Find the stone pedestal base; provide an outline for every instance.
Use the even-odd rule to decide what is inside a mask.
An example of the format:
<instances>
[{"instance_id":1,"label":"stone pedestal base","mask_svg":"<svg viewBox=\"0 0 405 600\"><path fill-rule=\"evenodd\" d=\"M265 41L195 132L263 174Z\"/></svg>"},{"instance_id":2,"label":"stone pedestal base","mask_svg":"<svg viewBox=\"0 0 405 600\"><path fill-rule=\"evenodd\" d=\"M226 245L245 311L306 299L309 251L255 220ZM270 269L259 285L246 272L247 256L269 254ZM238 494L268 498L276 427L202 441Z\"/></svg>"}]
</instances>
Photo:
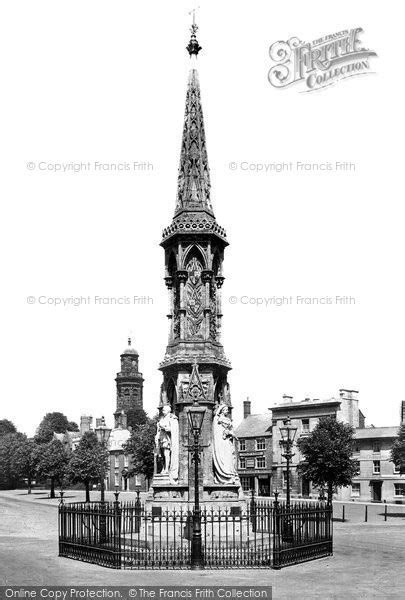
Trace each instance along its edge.
<instances>
[{"instance_id":1,"label":"stone pedestal base","mask_svg":"<svg viewBox=\"0 0 405 600\"><path fill-rule=\"evenodd\" d=\"M145 504L147 510L152 510L156 513L167 511L183 511L192 510L194 506L194 493L189 491L189 485L174 484L170 483L169 479L161 476L155 476L151 489L146 499ZM242 511L247 505L247 501L240 486L236 484L230 485L210 484L205 484L200 492L200 501L201 509L214 510L223 510L238 506Z\"/></svg>"}]
</instances>

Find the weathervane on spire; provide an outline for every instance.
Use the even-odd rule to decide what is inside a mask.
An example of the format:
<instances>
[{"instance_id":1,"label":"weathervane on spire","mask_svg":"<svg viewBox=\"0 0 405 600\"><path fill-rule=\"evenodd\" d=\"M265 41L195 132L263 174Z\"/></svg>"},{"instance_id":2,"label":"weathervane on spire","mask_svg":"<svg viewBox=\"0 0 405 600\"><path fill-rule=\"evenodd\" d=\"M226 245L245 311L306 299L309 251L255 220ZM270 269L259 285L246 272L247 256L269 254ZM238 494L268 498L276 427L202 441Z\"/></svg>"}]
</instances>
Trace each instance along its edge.
<instances>
[{"instance_id":1,"label":"weathervane on spire","mask_svg":"<svg viewBox=\"0 0 405 600\"><path fill-rule=\"evenodd\" d=\"M200 50L202 49L198 42L196 37L196 33L198 30L198 26L195 22L195 12L200 7L196 7L188 13L193 15L193 19L192 24L190 28L191 34L190 42L186 48L189 53L190 57L193 55L197 56Z\"/></svg>"}]
</instances>

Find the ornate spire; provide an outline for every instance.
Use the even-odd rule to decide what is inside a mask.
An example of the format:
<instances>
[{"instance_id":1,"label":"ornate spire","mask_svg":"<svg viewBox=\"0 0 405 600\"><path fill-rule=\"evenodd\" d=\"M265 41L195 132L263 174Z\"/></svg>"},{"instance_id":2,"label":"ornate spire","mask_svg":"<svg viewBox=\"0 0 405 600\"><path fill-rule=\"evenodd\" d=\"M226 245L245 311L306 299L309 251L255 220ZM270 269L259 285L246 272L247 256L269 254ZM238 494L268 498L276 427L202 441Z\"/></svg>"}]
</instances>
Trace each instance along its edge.
<instances>
[{"instance_id":1,"label":"ornate spire","mask_svg":"<svg viewBox=\"0 0 405 600\"><path fill-rule=\"evenodd\" d=\"M191 14L192 12L193 16L193 22L190 29L191 33L191 36L190 41L187 47L186 48L189 53L190 57L193 55L197 56L200 50L202 49L197 40L196 35L197 30L198 32L198 27L195 22L195 10L197 9L193 9L190 13Z\"/></svg>"},{"instance_id":2,"label":"ornate spire","mask_svg":"<svg viewBox=\"0 0 405 600\"><path fill-rule=\"evenodd\" d=\"M176 210L176 214L183 211L205 211L213 215L210 199L210 178L204 126L203 114L200 95L200 89L197 70L192 68L189 74L181 151L178 179L178 186ZM190 55L197 55L201 48L196 38L197 25L195 24L193 15L193 24L191 28L191 38L187 49Z\"/></svg>"}]
</instances>

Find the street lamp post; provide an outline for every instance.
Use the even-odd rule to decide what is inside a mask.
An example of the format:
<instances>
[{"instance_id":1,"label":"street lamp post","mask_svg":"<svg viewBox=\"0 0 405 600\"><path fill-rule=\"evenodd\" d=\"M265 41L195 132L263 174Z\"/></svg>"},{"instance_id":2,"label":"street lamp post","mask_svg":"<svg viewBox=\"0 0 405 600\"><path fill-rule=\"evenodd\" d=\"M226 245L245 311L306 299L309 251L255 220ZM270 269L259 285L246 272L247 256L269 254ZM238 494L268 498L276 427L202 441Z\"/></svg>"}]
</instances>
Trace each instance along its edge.
<instances>
[{"instance_id":1,"label":"street lamp post","mask_svg":"<svg viewBox=\"0 0 405 600\"><path fill-rule=\"evenodd\" d=\"M187 414L191 431L193 435L193 444L188 447L192 455L192 460L195 465L194 490L193 534L192 535L191 560L191 569L203 569L204 565L202 549L201 522L201 512L199 500L199 468L200 454L202 447L199 443L200 435L206 409L196 403L190 407Z\"/></svg>"},{"instance_id":2,"label":"street lamp post","mask_svg":"<svg viewBox=\"0 0 405 600\"><path fill-rule=\"evenodd\" d=\"M107 444L112 430L106 426L103 416L103 422L100 426L95 428L95 430L98 442L101 444L103 452L107 449ZM105 482L106 470L105 461L103 460L101 465L100 478L101 490L101 495L100 499L102 504L106 503L105 502Z\"/></svg>"},{"instance_id":3,"label":"street lamp post","mask_svg":"<svg viewBox=\"0 0 405 600\"><path fill-rule=\"evenodd\" d=\"M112 430L106 426L103 416L103 421L101 425L95 428L97 439L101 446L103 454L100 473L100 482L101 486L100 491L100 499L101 503L100 510L100 543L105 543L106 539L106 520L105 497L105 485L106 467L104 457L104 453L107 448L107 444Z\"/></svg>"},{"instance_id":4,"label":"street lamp post","mask_svg":"<svg viewBox=\"0 0 405 600\"><path fill-rule=\"evenodd\" d=\"M286 502L287 510L291 509L290 508L290 464L291 460L294 455L292 451L293 446L297 428L291 426L291 420L288 415L287 418L284 422L283 427L280 427L281 439L280 443L284 451L282 455L286 460L287 475L286 488Z\"/></svg>"}]
</instances>

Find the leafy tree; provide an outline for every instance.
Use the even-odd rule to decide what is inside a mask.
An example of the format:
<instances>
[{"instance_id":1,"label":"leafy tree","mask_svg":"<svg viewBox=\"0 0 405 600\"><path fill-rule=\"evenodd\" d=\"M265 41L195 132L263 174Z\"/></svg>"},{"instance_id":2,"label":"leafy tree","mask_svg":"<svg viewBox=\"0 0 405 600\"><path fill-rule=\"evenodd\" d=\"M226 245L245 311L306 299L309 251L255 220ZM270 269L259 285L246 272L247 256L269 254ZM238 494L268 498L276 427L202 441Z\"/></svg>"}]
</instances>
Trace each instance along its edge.
<instances>
[{"instance_id":1,"label":"leafy tree","mask_svg":"<svg viewBox=\"0 0 405 600\"><path fill-rule=\"evenodd\" d=\"M103 467L106 469L108 464L108 451L98 442L96 434L91 430L83 435L78 446L71 456L68 469L68 476L71 481L75 483L84 483L86 491L86 502L90 502L90 483L100 481L100 477Z\"/></svg>"},{"instance_id":2,"label":"leafy tree","mask_svg":"<svg viewBox=\"0 0 405 600\"><path fill-rule=\"evenodd\" d=\"M45 415L37 429L35 437L35 441L38 443L47 443L51 441L53 437L53 433L64 433L67 431L79 431L77 424L71 421L68 421L67 417L62 413L58 412L52 412Z\"/></svg>"},{"instance_id":3,"label":"leafy tree","mask_svg":"<svg viewBox=\"0 0 405 600\"><path fill-rule=\"evenodd\" d=\"M298 467L300 474L313 482L316 486L327 489L329 504L332 500L332 496L337 487L350 485L353 477L359 473L358 464L352 457L354 442L353 437L354 429L349 425L338 421L332 417L325 417L320 419L319 423L309 435L298 440L297 445L304 458L304 463Z\"/></svg>"},{"instance_id":4,"label":"leafy tree","mask_svg":"<svg viewBox=\"0 0 405 600\"><path fill-rule=\"evenodd\" d=\"M405 423L402 423L399 429L398 437L394 441L391 451L391 459L397 467L399 467L401 475L405 474Z\"/></svg>"},{"instance_id":5,"label":"leafy tree","mask_svg":"<svg viewBox=\"0 0 405 600\"><path fill-rule=\"evenodd\" d=\"M10 420L6 419L1 419L0 422L0 437L7 434L17 433L17 430L15 426Z\"/></svg>"},{"instance_id":6,"label":"leafy tree","mask_svg":"<svg viewBox=\"0 0 405 600\"><path fill-rule=\"evenodd\" d=\"M18 447L24 437L22 433L8 433L0 437L0 489L13 489L17 486L18 480L18 473L15 472L13 462L13 458Z\"/></svg>"},{"instance_id":7,"label":"leafy tree","mask_svg":"<svg viewBox=\"0 0 405 600\"><path fill-rule=\"evenodd\" d=\"M133 428L137 425L143 425L148 421L148 417L146 413L143 408L138 408L134 409L130 409L126 411L127 421L127 426Z\"/></svg>"},{"instance_id":8,"label":"leafy tree","mask_svg":"<svg viewBox=\"0 0 405 600\"><path fill-rule=\"evenodd\" d=\"M124 451L130 455L132 460L126 476L142 475L147 479L148 483L153 476L154 470L154 451L156 430L157 416L152 419L148 418L144 424L138 424L133 428L130 439L124 447Z\"/></svg>"},{"instance_id":9,"label":"leafy tree","mask_svg":"<svg viewBox=\"0 0 405 600\"><path fill-rule=\"evenodd\" d=\"M27 478L28 494L31 494L32 481L35 476L37 467L39 461L39 457L38 447L34 440L28 438L24 435L18 442L15 447L12 459L12 464L13 470L20 478Z\"/></svg>"},{"instance_id":10,"label":"leafy tree","mask_svg":"<svg viewBox=\"0 0 405 600\"><path fill-rule=\"evenodd\" d=\"M39 458L37 470L39 475L51 479L51 486L50 497L55 499L55 483L63 481L66 474L70 456L69 457L70 452L68 452L60 441L54 439L46 444L42 444L39 453Z\"/></svg>"}]
</instances>

